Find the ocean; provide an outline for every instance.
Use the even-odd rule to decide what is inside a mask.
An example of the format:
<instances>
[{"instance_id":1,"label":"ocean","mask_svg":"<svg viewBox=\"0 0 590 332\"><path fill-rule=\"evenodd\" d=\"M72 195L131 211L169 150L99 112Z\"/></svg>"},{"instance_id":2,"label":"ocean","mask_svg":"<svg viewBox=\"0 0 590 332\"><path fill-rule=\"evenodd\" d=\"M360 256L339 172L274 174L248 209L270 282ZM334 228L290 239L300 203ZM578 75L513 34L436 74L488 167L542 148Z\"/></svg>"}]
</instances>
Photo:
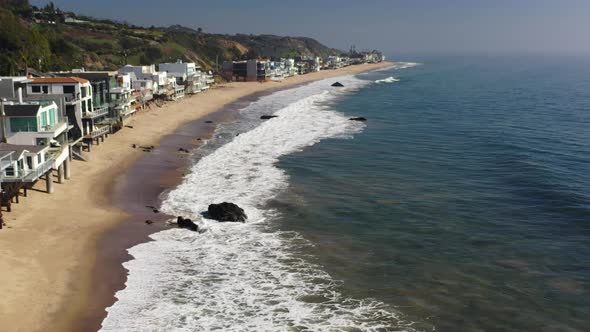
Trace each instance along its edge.
<instances>
[{"instance_id":1,"label":"ocean","mask_svg":"<svg viewBox=\"0 0 590 332\"><path fill-rule=\"evenodd\" d=\"M374 72L319 81L261 97L239 110L236 120L220 125L212 139L193 153L193 164L181 185L163 194L161 209L166 213L193 218L206 230L202 234L173 228L151 235L153 241L128 249L134 259L124 264L129 273L126 288L116 294L118 301L109 309L101 331L585 331L590 323L590 65L583 58L481 57L450 57L420 59L420 64L407 63ZM200 216L212 202L232 201L244 208L249 218L247 223L217 223ZM367 117L366 123L347 120L353 116ZM273 114L279 117L263 121L259 116ZM339 80L344 88L329 86Z\"/></svg>"}]
</instances>

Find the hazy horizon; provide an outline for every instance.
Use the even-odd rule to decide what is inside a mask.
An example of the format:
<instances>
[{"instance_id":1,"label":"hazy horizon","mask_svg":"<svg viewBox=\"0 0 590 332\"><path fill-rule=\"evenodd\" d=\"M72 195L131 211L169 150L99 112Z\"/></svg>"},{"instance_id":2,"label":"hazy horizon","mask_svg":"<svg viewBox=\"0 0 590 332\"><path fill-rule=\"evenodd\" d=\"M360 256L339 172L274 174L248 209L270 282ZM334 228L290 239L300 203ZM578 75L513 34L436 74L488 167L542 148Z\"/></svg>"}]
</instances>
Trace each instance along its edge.
<instances>
[{"instance_id":1,"label":"hazy horizon","mask_svg":"<svg viewBox=\"0 0 590 332\"><path fill-rule=\"evenodd\" d=\"M547 0L483 0L479 1L459 0L440 1L432 0L400 1L375 0L367 2L325 0L321 4L310 0L302 0L295 3L254 0L246 2L223 0L212 2L180 0L168 2L164 9L161 1L147 0L84 2L69 0L55 0L54 4L64 10L95 17L122 21L141 26L166 26L178 24L211 33L230 34L267 34L311 37L330 47L346 50L355 45L357 49L381 49L387 54L409 55L466 54L508 55L512 54L531 55L590 55L590 45L585 42L585 34L590 31L590 3L579 0L566 0L558 2ZM44 6L48 1L31 1L33 5Z\"/></svg>"}]
</instances>

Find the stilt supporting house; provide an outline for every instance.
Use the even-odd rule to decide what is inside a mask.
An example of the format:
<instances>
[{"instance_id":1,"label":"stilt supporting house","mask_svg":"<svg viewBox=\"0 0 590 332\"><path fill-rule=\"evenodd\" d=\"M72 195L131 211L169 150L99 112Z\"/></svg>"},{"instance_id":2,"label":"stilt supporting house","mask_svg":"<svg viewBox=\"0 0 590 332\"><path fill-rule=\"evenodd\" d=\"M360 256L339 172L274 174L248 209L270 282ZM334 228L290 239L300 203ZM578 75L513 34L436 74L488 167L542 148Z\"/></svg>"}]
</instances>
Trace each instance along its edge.
<instances>
[{"instance_id":1,"label":"stilt supporting house","mask_svg":"<svg viewBox=\"0 0 590 332\"><path fill-rule=\"evenodd\" d=\"M63 164L64 170L64 175L65 179L70 179L71 176L70 171L71 173L70 164L70 159L66 159Z\"/></svg>"},{"instance_id":2,"label":"stilt supporting house","mask_svg":"<svg viewBox=\"0 0 590 332\"><path fill-rule=\"evenodd\" d=\"M58 174L58 183L63 184L64 182L64 168L63 163L60 165L59 165L57 170Z\"/></svg>"},{"instance_id":3,"label":"stilt supporting house","mask_svg":"<svg viewBox=\"0 0 590 332\"><path fill-rule=\"evenodd\" d=\"M46 192L51 194L52 193L54 192L53 185L52 172L48 172L45 176L46 186Z\"/></svg>"}]
</instances>

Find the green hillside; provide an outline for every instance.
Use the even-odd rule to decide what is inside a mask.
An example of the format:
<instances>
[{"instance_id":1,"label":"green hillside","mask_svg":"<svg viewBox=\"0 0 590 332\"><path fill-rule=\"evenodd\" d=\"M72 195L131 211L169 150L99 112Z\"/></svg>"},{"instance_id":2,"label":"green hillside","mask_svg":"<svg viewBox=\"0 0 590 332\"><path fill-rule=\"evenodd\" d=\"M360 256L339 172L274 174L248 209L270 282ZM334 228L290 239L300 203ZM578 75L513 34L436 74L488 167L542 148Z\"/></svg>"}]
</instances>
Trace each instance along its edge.
<instances>
[{"instance_id":1,"label":"green hillside","mask_svg":"<svg viewBox=\"0 0 590 332\"><path fill-rule=\"evenodd\" d=\"M195 62L208 69L214 69L217 61L220 65L225 60L247 58L260 56L264 57L285 56L339 54L339 50L329 48L311 38L297 37L284 37L268 35L229 35L211 34L176 25L165 28L159 27L139 27L132 24L92 18L63 12L56 8L51 3L43 8L37 8L29 4L27 0L0 0L0 75L14 75L28 66L43 71L56 71L82 67L91 70L115 70L126 64L136 65L181 60Z\"/></svg>"}]
</instances>

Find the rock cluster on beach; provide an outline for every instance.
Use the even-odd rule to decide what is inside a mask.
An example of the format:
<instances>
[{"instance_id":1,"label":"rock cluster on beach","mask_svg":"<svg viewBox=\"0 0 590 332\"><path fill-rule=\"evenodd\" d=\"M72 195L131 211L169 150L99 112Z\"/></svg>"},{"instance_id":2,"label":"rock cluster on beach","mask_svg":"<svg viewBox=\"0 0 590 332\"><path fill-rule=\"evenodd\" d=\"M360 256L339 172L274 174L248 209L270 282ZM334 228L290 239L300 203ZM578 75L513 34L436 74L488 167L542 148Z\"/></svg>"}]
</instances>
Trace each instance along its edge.
<instances>
[{"instance_id":1,"label":"rock cluster on beach","mask_svg":"<svg viewBox=\"0 0 590 332\"><path fill-rule=\"evenodd\" d=\"M336 82L331 85L333 87L344 87L344 86L343 84L339 82Z\"/></svg>"},{"instance_id":2,"label":"rock cluster on beach","mask_svg":"<svg viewBox=\"0 0 590 332\"><path fill-rule=\"evenodd\" d=\"M237 204L224 202L219 204L213 204L209 205L208 210L208 214L210 218L223 222L245 222L247 216L242 208L240 208Z\"/></svg>"},{"instance_id":3,"label":"rock cluster on beach","mask_svg":"<svg viewBox=\"0 0 590 332\"><path fill-rule=\"evenodd\" d=\"M354 121L367 121L367 119L363 117L352 117L354 118L350 118L349 120Z\"/></svg>"}]
</instances>

